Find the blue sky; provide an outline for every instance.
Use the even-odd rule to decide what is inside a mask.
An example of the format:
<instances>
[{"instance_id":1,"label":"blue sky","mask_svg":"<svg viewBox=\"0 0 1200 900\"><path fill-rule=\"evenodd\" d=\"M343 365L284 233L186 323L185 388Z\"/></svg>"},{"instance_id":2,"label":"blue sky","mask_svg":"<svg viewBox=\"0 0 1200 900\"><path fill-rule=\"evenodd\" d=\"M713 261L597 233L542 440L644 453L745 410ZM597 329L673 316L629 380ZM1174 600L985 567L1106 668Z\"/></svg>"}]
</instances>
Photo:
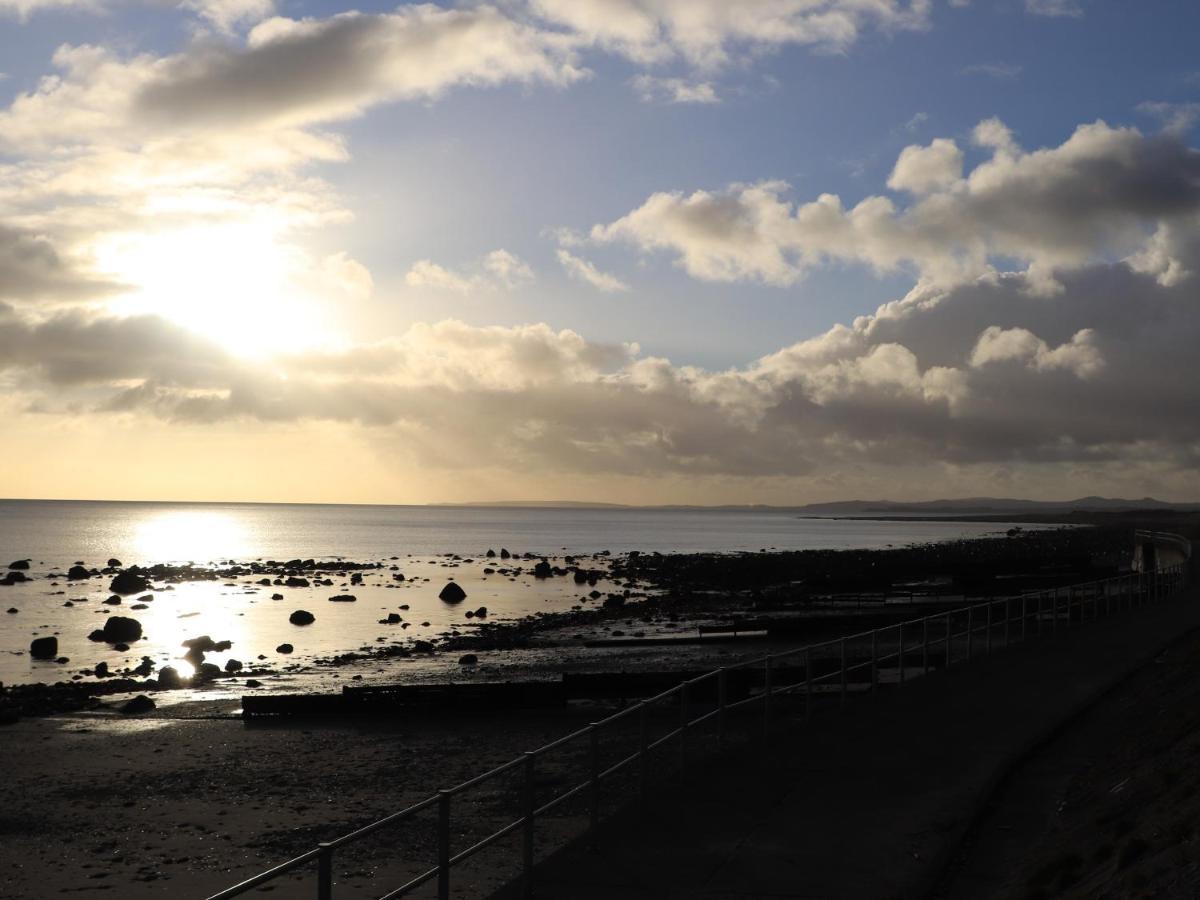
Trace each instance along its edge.
<instances>
[{"instance_id":1,"label":"blue sky","mask_svg":"<svg viewBox=\"0 0 1200 900\"><path fill-rule=\"evenodd\" d=\"M918 495L949 479L963 489L1064 484L1101 493L1137 440L1086 425L1054 436L1040 424L993 454L977 450L974 437L1017 424L920 425L916 432L940 448L826 460L827 448L913 442L919 411L893 435L856 431L827 403L823 378L870 382L876 375L846 375L852 357L821 357L824 375L804 374L801 392L821 413L766 440L762 435L783 401L746 411L716 378L729 369L752 381L805 340L832 347L842 328L913 291L936 290L943 310L996 276L1012 276L1064 311L1042 334L1006 310L977 320L1003 326L1003 359L1026 359L1025 374L1070 369L1084 382L1114 368L1098 325L1106 315L1059 300L1103 266L1148 274L1176 293L1187 264L1183 226L1193 211L1151 191L1190 191L1200 72L1193 49L1200 13L1196 3L1040 0L860 4L782 0L779 20L756 30L754 2L718 5L701 44L671 30L699 7L644 0L442 5L500 29L496 63L471 70L469 45L463 69L427 85L400 48L363 75L372 42L341 58L330 35L353 9L365 42L441 19L438 9L242 0L198 0L193 4L0 0L0 211L0 223L52 250L74 279L118 287L33 302L12 290L0 298L27 329L69 316L81 328L115 316L114 330L161 320L233 354L223 377L122 370L105 381L52 377L44 359L5 376L40 430L67 404L111 425L112 415L149 417L167 444L178 439L180 420L225 434L323 419L310 411L263 411L261 398L232 412L183 413L167 396L237 398L247 358L281 372L285 353L348 354L391 341L412 357L414 340L439 360L498 336L522 347L531 327L556 336L544 354L560 359L564 331L585 342L599 378L637 381L661 357L711 415L754 418L749 458L679 449L693 441L738 441L736 434L687 437L691 424L612 421L601 433L558 435L570 447L549 464L565 486L585 472L592 493L668 484L662 499L812 496L888 486L902 470ZM276 106L248 107L240 91L281 78L270 62L304 40L312 32L312 66L347 84L336 100L292 92ZM990 339L980 330L943 339L962 343L950 365L936 366L913 349L938 337L914 336L903 344L929 403L953 406L984 383L930 388L983 365ZM1063 226L1052 234L991 199L963 200L971 178L1013 161L1037 201L1062 205L1039 215ZM1138 158L1127 188L1063 177L1077 127L1106 122L1083 157ZM1197 438L1164 431L1153 474L1125 475L1121 488L1180 493ZM360 430L364 459L403 439L380 430L430 427L381 410L390 398L333 418ZM443 499L446 460L418 452L389 487L389 499ZM846 211L887 198L893 208L884 218L838 219L845 236L803 230L801 207L831 193ZM933 189L899 177L902 151L941 147ZM640 14L654 23L653 40L634 46L615 36ZM637 446L666 441L668 454L609 452L634 427ZM864 323L854 366L881 359ZM1086 246L1068 215L1095 202ZM495 363L516 393L538 380ZM457 465L487 485L486 466L469 453ZM997 144L974 130L992 118L1008 128ZM174 98L165 111L137 105L154 89ZM919 215L939 218L935 227L897 240ZM467 364L446 380L457 391L466 377L492 384ZM840 16L855 29L830 36L819 16ZM450 321L468 328L447 347L436 323ZM442 484L430 495L404 493L415 477ZM707 102L672 102L674 89L701 90ZM721 209L753 233L740 245ZM131 385L158 398L149 407L133 403ZM805 467L780 462L790 441ZM578 388L574 361L559 376ZM594 28L572 16L606 15ZM531 450L518 434L514 459Z\"/></svg>"}]
</instances>

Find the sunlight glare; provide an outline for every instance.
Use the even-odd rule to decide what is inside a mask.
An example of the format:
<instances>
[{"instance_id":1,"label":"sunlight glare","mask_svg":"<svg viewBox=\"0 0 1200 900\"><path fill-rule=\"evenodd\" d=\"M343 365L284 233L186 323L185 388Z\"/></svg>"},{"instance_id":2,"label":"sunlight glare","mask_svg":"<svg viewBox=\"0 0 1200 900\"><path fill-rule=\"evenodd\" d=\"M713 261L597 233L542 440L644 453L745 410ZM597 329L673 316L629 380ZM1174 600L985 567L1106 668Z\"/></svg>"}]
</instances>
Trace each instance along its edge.
<instances>
[{"instance_id":1,"label":"sunlight glare","mask_svg":"<svg viewBox=\"0 0 1200 900\"><path fill-rule=\"evenodd\" d=\"M136 546L140 557L150 563L167 562L206 562L237 557L245 555L249 546L248 536L244 527L228 514L212 511L178 511L156 515L139 524L135 538Z\"/></svg>"},{"instance_id":2,"label":"sunlight glare","mask_svg":"<svg viewBox=\"0 0 1200 900\"><path fill-rule=\"evenodd\" d=\"M99 268L115 281L132 286L132 290L109 304L119 314L158 314L218 343L233 353L246 356L314 346L325 342L329 329L320 299L309 293L304 284L310 264L302 249L280 242L276 227L264 222L231 222L189 227L154 233L131 233L112 238L94 250Z\"/></svg>"}]
</instances>

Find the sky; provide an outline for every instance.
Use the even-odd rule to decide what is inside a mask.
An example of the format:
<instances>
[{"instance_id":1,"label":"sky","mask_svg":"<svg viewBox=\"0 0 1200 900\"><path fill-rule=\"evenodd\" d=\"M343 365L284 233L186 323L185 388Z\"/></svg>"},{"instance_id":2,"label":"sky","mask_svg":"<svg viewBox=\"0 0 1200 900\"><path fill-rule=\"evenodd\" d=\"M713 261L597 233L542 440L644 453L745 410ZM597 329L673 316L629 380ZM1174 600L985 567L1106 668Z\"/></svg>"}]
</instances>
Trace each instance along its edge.
<instances>
[{"instance_id":1,"label":"sky","mask_svg":"<svg viewBox=\"0 0 1200 900\"><path fill-rule=\"evenodd\" d=\"M1148 496L1200 501L1200 192L1199 4L1183 0L530 0L401 5L239 0L0 0L0 497L396 503L563 499L631 503L799 503L856 498Z\"/></svg>"}]
</instances>

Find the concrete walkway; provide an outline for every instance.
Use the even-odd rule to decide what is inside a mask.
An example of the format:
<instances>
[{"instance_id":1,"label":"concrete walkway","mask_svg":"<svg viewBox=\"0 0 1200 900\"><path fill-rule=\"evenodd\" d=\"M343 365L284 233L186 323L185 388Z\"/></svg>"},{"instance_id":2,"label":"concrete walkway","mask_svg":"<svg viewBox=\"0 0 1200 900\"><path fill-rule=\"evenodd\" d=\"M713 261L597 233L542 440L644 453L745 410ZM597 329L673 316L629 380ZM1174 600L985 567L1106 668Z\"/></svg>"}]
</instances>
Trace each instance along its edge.
<instances>
[{"instance_id":1,"label":"concrete walkway","mask_svg":"<svg viewBox=\"0 0 1200 900\"><path fill-rule=\"evenodd\" d=\"M981 804L1005 770L1051 736L1105 692L1176 639L1200 626L1200 600L1194 591L1180 599L1140 609L1011 648L917 681L875 698L857 698L845 712L828 712L773 738L769 753L756 743L693 772L686 785L659 789L644 819L628 811L603 824L596 846L572 845L543 862L537 869L536 896L546 898L747 898L883 898L924 896L930 891ZM521 896L514 884L498 897Z\"/></svg>"}]
</instances>

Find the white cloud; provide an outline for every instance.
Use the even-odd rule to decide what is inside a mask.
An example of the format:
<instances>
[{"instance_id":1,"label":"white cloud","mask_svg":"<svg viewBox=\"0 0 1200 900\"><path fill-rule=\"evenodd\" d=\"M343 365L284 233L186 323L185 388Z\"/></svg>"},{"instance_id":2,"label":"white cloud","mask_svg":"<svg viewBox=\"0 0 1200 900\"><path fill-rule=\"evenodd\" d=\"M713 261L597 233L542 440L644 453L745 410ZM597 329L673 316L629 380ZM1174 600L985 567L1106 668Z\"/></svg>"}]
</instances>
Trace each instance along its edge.
<instances>
[{"instance_id":1,"label":"white cloud","mask_svg":"<svg viewBox=\"0 0 1200 900\"><path fill-rule=\"evenodd\" d=\"M1025 5L1028 12L1037 15L1053 17L1080 17L1084 14L1081 0L1025 0Z\"/></svg>"},{"instance_id":2,"label":"white cloud","mask_svg":"<svg viewBox=\"0 0 1200 900\"><path fill-rule=\"evenodd\" d=\"M642 102L662 102L680 104L715 104L721 102L712 84L704 81L696 81L675 77L659 77L643 74L634 78L632 84Z\"/></svg>"},{"instance_id":3,"label":"white cloud","mask_svg":"<svg viewBox=\"0 0 1200 900\"><path fill-rule=\"evenodd\" d=\"M839 51L853 44L865 29L876 28L886 31L928 28L931 0L772 0L769 4L752 0L531 0L532 9L545 19L567 27L580 36L646 65L679 58L707 68L722 65L740 50L757 51L790 45L805 45Z\"/></svg>"},{"instance_id":4,"label":"white cloud","mask_svg":"<svg viewBox=\"0 0 1200 900\"><path fill-rule=\"evenodd\" d=\"M522 283L532 280L535 276L529 265L515 255L502 248L489 253L474 267L474 271L454 271L428 260L419 260L410 268L405 277L406 283L412 287L459 293L466 293L512 289Z\"/></svg>"},{"instance_id":5,"label":"white cloud","mask_svg":"<svg viewBox=\"0 0 1200 900\"><path fill-rule=\"evenodd\" d=\"M236 26L256 23L275 13L275 0L184 0L181 7L195 12L225 33L231 32Z\"/></svg>"},{"instance_id":6,"label":"white cloud","mask_svg":"<svg viewBox=\"0 0 1200 900\"><path fill-rule=\"evenodd\" d=\"M1138 111L1161 122L1163 130L1168 133L1178 135L1184 135L1193 128L1200 119L1200 103L1191 102L1181 103L1158 101L1146 101L1138 104Z\"/></svg>"},{"instance_id":7,"label":"white cloud","mask_svg":"<svg viewBox=\"0 0 1200 900\"><path fill-rule=\"evenodd\" d=\"M787 186L779 182L735 184L720 192L656 193L628 215L591 229L594 242L629 242L644 251L666 250L694 278L711 281L754 280L773 285L790 285L811 268L829 261L858 262L881 272L911 265L925 280L953 281L985 274L997 258L1022 260L1041 291L1053 290L1054 275L1099 258L1138 258L1162 271L1186 269L1180 259L1189 252L1178 231L1200 213L1200 155L1171 134L1146 136L1132 128L1113 128L1102 122L1081 126L1060 146L1029 152L1020 149L1008 128L993 118L977 125L973 139L993 154L967 174L961 174L962 153L954 142L946 139L903 150L888 185L916 195L906 207L882 196L869 196L847 210L838 196L829 194L795 206L783 198Z\"/></svg>"},{"instance_id":8,"label":"white cloud","mask_svg":"<svg viewBox=\"0 0 1200 900\"><path fill-rule=\"evenodd\" d=\"M621 292L629 290L629 286L615 276L601 271L591 262L571 253L567 249L559 248L557 252L557 258L570 277L586 282L602 292Z\"/></svg>"}]
</instances>

